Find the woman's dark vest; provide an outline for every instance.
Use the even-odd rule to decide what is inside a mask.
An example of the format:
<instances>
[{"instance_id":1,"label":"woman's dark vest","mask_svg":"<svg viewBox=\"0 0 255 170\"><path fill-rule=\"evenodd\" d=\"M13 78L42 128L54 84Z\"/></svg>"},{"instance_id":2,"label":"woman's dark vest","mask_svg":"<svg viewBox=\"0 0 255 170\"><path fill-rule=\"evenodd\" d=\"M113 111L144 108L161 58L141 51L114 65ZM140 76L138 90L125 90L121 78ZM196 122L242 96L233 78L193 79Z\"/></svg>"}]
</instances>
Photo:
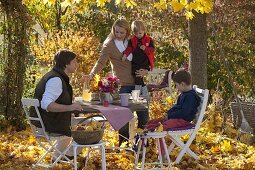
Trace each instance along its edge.
<instances>
[{"instance_id":1,"label":"woman's dark vest","mask_svg":"<svg viewBox=\"0 0 255 170\"><path fill-rule=\"evenodd\" d=\"M49 79L54 77L58 77L61 79L62 83L62 92L58 99L55 102L59 104L70 105L72 104L72 96L73 94L71 85L69 83L69 79L67 75L61 70L54 68L50 71L51 72L46 73L38 83L35 90L34 98L38 99L41 103L43 92L44 94L46 83ZM64 135L71 136L71 132L70 128L71 124L71 112L48 112L40 107L39 108L39 109L42 119L44 123L46 132L53 133L63 134ZM34 125L38 126L38 123Z\"/></svg>"}]
</instances>

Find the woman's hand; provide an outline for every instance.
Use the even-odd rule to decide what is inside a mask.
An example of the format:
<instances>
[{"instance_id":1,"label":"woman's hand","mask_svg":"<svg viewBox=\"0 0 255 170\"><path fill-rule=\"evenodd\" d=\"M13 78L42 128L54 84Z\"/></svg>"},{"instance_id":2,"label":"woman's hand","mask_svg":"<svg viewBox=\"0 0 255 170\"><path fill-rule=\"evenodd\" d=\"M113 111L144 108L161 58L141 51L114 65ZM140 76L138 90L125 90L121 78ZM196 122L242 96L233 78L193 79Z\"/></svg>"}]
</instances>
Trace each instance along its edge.
<instances>
[{"instance_id":1,"label":"woman's hand","mask_svg":"<svg viewBox=\"0 0 255 170\"><path fill-rule=\"evenodd\" d=\"M140 70L136 70L135 75L136 73L136 77L143 77L148 74L148 70L146 69L138 69Z\"/></svg>"},{"instance_id":2,"label":"woman's hand","mask_svg":"<svg viewBox=\"0 0 255 170\"><path fill-rule=\"evenodd\" d=\"M146 46L145 45L141 45L140 48L140 49L145 50Z\"/></svg>"},{"instance_id":3,"label":"woman's hand","mask_svg":"<svg viewBox=\"0 0 255 170\"><path fill-rule=\"evenodd\" d=\"M90 74L88 75L84 75L81 80L83 82L90 81L93 77L94 76Z\"/></svg>"},{"instance_id":4,"label":"woman's hand","mask_svg":"<svg viewBox=\"0 0 255 170\"><path fill-rule=\"evenodd\" d=\"M122 60L123 61L124 61L128 58L127 57L123 55Z\"/></svg>"}]
</instances>

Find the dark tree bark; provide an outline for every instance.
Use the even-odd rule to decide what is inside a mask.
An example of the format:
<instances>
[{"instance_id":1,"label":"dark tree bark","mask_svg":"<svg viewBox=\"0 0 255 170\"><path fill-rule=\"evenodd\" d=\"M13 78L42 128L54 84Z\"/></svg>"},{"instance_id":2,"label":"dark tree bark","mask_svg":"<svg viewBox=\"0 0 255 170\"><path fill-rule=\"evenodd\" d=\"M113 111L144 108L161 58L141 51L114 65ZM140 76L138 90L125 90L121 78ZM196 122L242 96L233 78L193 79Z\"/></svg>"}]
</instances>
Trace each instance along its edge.
<instances>
[{"instance_id":1,"label":"dark tree bark","mask_svg":"<svg viewBox=\"0 0 255 170\"><path fill-rule=\"evenodd\" d=\"M5 118L14 126L16 126L18 130L24 128L24 118L25 118L21 104L21 100L23 93L23 89L26 67L26 62L28 57L28 53L27 46L29 43L28 37L27 30L29 30L29 22L30 18L27 14L27 10L23 5L21 0L0 0L0 4L6 16L6 20L4 28L6 28L3 32L6 44L3 45L6 47L3 51L5 58L2 58L3 62L3 77L1 83L1 106L3 109Z\"/></svg>"},{"instance_id":2,"label":"dark tree bark","mask_svg":"<svg viewBox=\"0 0 255 170\"><path fill-rule=\"evenodd\" d=\"M189 41L190 59L189 64L192 77L192 82L197 85L202 88L207 88L207 29L206 20L206 16L207 15L198 13L194 12L195 17L190 21L189 22Z\"/></svg>"},{"instance_id":3,"label":"dark tree bark","mask_svg":"<svg viewBox=\"0 0 255 170\"><path fill-rule=\"evenodd\" d=\"M55 3L56 11L56 26L57 30L61 30L61 5L59 1L57 0L56 1L56 5Z\"/></svg>"}]
</instances>

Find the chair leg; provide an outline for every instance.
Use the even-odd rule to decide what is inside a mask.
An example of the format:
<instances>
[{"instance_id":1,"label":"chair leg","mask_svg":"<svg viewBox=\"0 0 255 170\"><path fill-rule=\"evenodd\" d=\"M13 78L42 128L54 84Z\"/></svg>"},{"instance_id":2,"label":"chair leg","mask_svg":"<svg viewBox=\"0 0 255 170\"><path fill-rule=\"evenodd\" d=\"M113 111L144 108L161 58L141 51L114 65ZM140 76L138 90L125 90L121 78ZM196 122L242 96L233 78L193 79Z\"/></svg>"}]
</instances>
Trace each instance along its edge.
<instances>
[{"instance_id":1,"label":"chair leg","mask_svg":"<svg viewBox=\"0 0 255 170\"><path fill-rule=\"evenodd\" d=\"M63 152L62 152L58 149L56 148L56 144L53 145L53 148L57 151L59 155L53 164L54 165L62 159L60 158L63 158L68 162L72 164L73 164L69 158L65 156L66 152L69 150L72 145L72 144L71 142Z\"/></svg>"},{"instance_id":2,"label":"chair leg","mask_svg":"<svg viewBox=\"0 0 255 170\"><path fill-rule=\"evenodd\" d=\"M163 164L162 156L161 147L160 143L159 138L156 138L157 143L158 147L157 145L158 151L158 159L160 163L161 167L162 169L163 167L162 162ZM162 139L162 138L161 137L161 139Z\"/></svg>"},{"instance_id":3,"label":"chair leg","mask_svg":"<svg viewBox=\"0 0 255 170\"><path fill-rule=\"evenodd\" d=\"M169 145L168 151L169 153L173 150L175 146L174 142L171 142L170 147Z\"/></svg>"},{"instance_id":4,"label":"chair leg","mask_svg":"<svg viewBox=\"0 0 255 170\"><path fill-rule=\"evenodd\" d=\"M142 140L140 140L138 145L138 149L136 154L135 165L135 170L137 168L139 159L140 152L142 143Z\"/></svg>"},{"instance_id":5,"label":"chair leg","mask_svg":"<svg viewBox=\"0 0 255 170\"><path fill-rule=\"evenodd\" d=\"M169 157L169 152L168 152L166 143L164 138L162 138L163 145L165 152L166 157L168 162L168 166L170 169L171 170L172 168L171 161Z\"/></svg>"},{"instance_id":6,"label":"chair leg","mask_svg":"<svg viewBox=\"0 0 255 170\"><path fill-rule=\"evenodd\" d=\"M46 157L46 155L50 153L50 152L53 147L51 145L51 147L47 149L44 147L43 147L46 151L45 152L40 158L35 165L35 166L39 166L37 165L41 164L42 160Z\"/></svg>"},{"instance_id":7,"label":"chair leg","mask_svg":"<svg viewBox=\"0 0 255 170\"><path fill-rule=\"evenodd\" d=\"M143 152L142 159L142 169L144 169L145 161L146 148L147 144L147 138L144 138ZM142 143L142 140L141 141ZM138 154L138 156L139 156L139 155Z\"/></svg>"},{"instance_id":8,"label":"chair leg","mask_svg":"<svg viewBox=\"0 0 255 170\"><path fill-rule=\"evenodd\" d=\"M102 163L102 170L106 170L106 163L105 152L105 148L102 144L101 149Z\"/></svg>"},{"instance_id":9,"label":"chair leg","mask_svg":"<svg viewBox=\"0 0 255 170\"><path fill-rule=\"evenodd\" d=\"M171 139L174 141L175 141L175 142L181 149L181 151L177 157L175 161L176 164L178 164L185 153L189 154L192 157L197 160L198 159L199 159L197 155L192 151L191 151L189 147L192 141L191 139L188 140L186 144L185 144L177 137Z\"/></svg>"}]
</instances>

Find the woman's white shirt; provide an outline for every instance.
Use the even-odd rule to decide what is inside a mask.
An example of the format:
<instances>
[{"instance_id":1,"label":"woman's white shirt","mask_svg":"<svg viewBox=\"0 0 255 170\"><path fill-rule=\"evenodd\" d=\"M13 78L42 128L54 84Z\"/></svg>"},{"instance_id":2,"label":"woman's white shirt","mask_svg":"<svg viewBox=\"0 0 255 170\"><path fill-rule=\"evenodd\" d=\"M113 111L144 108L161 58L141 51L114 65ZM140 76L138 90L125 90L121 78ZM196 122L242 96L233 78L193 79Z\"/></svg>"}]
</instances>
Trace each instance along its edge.
<instances>
[{"instance_id":1,"label":"woman's white shirt","mask_svg":"<svg viewBox=\"0 0 255 170\"><path fill-rule=\"evenodd\" d=\"M126 50L124 49L126 49L128 45L128 41L126 39L124 42L120 40L114 39L114 42L116 46L121 53L124 53L122 52ZM129 61L132 61L133 56L131 52L127 58Z\"/></svg>"}]
</instances>

